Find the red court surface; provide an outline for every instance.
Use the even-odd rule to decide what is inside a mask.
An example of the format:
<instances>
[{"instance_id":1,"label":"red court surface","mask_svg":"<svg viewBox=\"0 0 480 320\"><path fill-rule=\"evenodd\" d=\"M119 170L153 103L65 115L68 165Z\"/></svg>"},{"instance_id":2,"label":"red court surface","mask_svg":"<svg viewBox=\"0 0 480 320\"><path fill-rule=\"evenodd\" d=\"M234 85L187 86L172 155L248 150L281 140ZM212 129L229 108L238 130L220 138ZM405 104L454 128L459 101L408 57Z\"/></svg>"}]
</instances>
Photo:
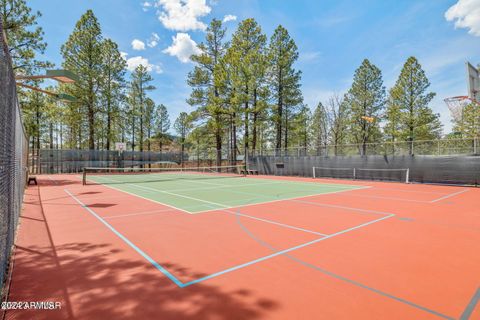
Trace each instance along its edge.
<instances>
[{"instance_id":1,"label":"red court surface","mask_svg":"<svg viewBox=\"0 0 480 320\"><path fill-rule=\"evenodd\" d=\"M194 214L190 214L100 185L82 186L77 175L39 176L39 186L29 186L16 243L9 301L58 301L62 308L53 310L11 310L6 312L6 319L462 319L480 319L480 189L463 187L279 177L251 177L247 179L282 179L325 183L356 184L370 187L338 193L319 195Z\"/></svg>"}]
</instances>

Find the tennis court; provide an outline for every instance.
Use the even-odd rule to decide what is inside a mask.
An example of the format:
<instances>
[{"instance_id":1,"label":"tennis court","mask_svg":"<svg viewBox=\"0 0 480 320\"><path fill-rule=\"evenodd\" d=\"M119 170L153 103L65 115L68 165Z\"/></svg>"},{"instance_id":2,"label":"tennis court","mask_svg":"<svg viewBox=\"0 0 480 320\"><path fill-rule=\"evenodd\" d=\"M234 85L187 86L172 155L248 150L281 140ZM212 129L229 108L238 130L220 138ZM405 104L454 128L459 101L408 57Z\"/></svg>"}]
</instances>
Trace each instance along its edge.
<instances>
[{"instance_id":1,"label":"tennis court","mask_svg":"<svg viewBox=\"0 0 480 320\"><path fill-rule=\"evenodd\" d=\"M225 166L218 169L202 168L185 169L182 171L178 169L119 169L105 174L105 169L99 168L86 169L91 172L85 179L97 183L150 200L190 213L197 213L212 210L230 208L273 201L331 193L342 192L362 188L361 186L327 183L322 184L303 181L283 181L263 179L246 179L240 172L242 167L232 166Z\"/></svg>"},{"instance_id":2,"label":"tennis court","mask_svg":"<svg viewBox=\"0 0 480 320\"><path fill-rule=\"evenodd\" d=\"M245 176L238 167L204 169L90 169L83 175L39 175L39 186L27 188L26 206L20 231L10 292L10 301L59 301L63 305L60 310L31 311L35 318L62 319L139 318L180 319L353 319L402 319L476 319L480 317L480 272L480 220L478 214L479 190L475 188L335 179L268 176ZM9 319L24 318L30 311L6 313ZM31 290L24 289L35 282Z\"/></svg>"}]
</instances>

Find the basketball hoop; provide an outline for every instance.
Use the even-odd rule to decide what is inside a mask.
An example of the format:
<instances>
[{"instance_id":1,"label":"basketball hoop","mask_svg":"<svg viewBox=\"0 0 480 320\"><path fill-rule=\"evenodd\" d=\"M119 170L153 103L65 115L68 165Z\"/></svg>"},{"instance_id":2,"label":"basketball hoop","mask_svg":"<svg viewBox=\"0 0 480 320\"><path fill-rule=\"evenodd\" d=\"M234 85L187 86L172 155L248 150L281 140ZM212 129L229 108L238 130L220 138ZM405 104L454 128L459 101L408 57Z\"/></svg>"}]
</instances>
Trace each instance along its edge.
<instances>
[{"instance_id":1,"label":"basketball hoop","mask_svg":"<svg viewBox=\"0 0 480 320\"><path fill-rule=\"evenodd\" d=\"M444 101L447 105L452 116L455 121L461 121L463 113L464 108L473 103L476 103L476 101L467 96L455 96L457 97L452 97L444 99Z\"/></svg>"}]
</instances>

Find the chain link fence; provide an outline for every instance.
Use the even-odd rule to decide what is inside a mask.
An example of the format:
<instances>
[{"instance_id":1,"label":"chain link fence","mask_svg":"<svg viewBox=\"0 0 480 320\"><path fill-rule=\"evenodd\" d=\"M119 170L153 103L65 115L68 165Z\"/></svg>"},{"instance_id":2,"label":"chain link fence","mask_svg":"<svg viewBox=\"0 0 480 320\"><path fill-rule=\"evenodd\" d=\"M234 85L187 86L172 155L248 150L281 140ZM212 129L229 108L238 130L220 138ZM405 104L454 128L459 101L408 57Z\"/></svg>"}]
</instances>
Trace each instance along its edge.
<instances>
[{"instance_id":1,"label":"chain link fence","mask_svg":"<svg viewBox=\"0 0 480 320\"><path fill-rule=\"evenodd\" d=\"M421 155L436 155L440 156L447 155L476 155L480 154L480 138L451 139L425 140L393 142L366 143L365 147L361 144L352 144L330 145L328 144L316 147L311 146L307 147L293 147L281 149L268 148L257 150L250 154L260 156L347 156L362 155L367 156L371 155L390 156Z\"/></svg>"},{"instance_id":2,"label":"chain link fence","mask_svg":"<svg viewBox=\"0 0 480 320\"><path fill-rule=\"evenodd\" d=\"M169 163L180 163L182 158L181 152L171 152L129 151L125 151L121 152L117 151L97 150L70 150L42 149L39 153L39 161L35 161L36 167L31 170L35 172L52 174L59 173L75 173L82 172L84 167L116 168L144 166L153 167L159 167Z\"/></svg>"},{"instance_id":3,"label":"chain link fence","mask_svg":"<svg viewBox=\"0 0 480 320\"><path fill-rule=\"evenodd\" d=\"M1 18L0 21L0 218L1 222L0 229L0 278L3 294L5 286L4 286L10 258L21 211L25 186L27 177L27 167L28 143L23 126L19 107L17 99L15 79L13 73L11 61L4 33Z\"/></svg>"}]
</instances>

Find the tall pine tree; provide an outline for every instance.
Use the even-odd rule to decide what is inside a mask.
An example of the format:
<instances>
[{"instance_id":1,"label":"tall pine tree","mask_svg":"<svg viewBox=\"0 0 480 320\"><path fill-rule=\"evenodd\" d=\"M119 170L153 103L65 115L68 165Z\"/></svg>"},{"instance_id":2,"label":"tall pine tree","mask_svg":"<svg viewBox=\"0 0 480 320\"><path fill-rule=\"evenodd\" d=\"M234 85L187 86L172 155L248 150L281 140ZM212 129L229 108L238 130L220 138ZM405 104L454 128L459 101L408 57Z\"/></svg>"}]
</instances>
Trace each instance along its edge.
<instances>
[{"instance_id":1,"label":"tall pine tree","mask_svg":"<svg viewBox=\"0 0 480 320\"><path fill-rule=\"evenodd\" d=\"M190 57L196 65L193 71L188 74L188 83L193 89L188 102L191 106L198 106L197 114L198 118L207 119L211 125L215 136L216 158L216 162L219 167L221 160L221 155L224 121L227 112L221 102L219 85L215 80L215 72L218 72L218 64L223 57L226 51L226 45L224 41L225 31L220 20L213 19L207 29L206 41L198 46L202 53Z\"/></svg>"},{"instance_id":2,"label":"tall pine tree","mask_svg":"<svg viewBox=\"0 0 480 320\"><path fill-rule=\"evenodd\" d=\"M103 106L102 110L106 118L106 142L105 149L110 150L114 139L118 136L118 132L116 130L115 122L120 121L120 109L124 100L125 78L124 79L126 64L118 49L118 45L113 41L107 38L101 45L102 60L101 73L101 97Z\"/></svg>"},{"instance_id":3,"label":"tall pine tree","mask_svg":"<svg viewBox=\"0 0 480 320\"><path fill-rule=\"evenodd\" d=\"M414 140L427 140L440 138L442 126L439 120L439 115L434 113L428 105L435 96L435 93L428 91L430 83L416 57L409 57L404 65L394 87L390 91L390 105L398 107L400 115L399 119L391 119L387 124L393 125L393 121L399 121L400 125L400 135L404 140L409 141L410 149L410 154L414 153L413 144Z\"/></svg>"},{"instance_id":4,"label":"tall pine tree","mask_svg":"<svg viewBox=\"0 0 480 320\"><path fill-rule=\"evenodd\" d=\"M379 119L383 116L385 105L385 88L383 84L381 71L366 58L355 72L353 83L351 87L346 95L345 100L350 110L350 133L354 142L360 146L359 149L361 155L366 155L367 147L368 143L378 142L380 135Z\"/></svg>"},{"instance_id":5,"label":"tall pine tree","mask_svg":"<svg viewBox=\"0 0 480 320\"><path fill-rule=\"evenodd\" d=\"M283 125L289 121L289 107L297 106L301 104L303 100L302 94L300 88L301 72L294 69L294 64L298 57L298 48L286 29L279 25L270 39L268 50L268 58L270 62L269 71L269 84L274 102L273 119L276 129L276 134L275 143L276 149L282 149L282 137L283 137L285 150L288 147L288 126Z\"/></svg>"},{"instance_id":6,"label":"tall pine tree","mask_svg":"<svg viewBox=\"0 0 480 320\"><path fill-rule=\"evenodd\" d=\"M32 74L41 69L52 65L48 62L37 59L37 53L43 54L47 44L43 38L44 33L37 21L41 16L40 11L34 12L27 5L25 0L0 0L0 17L3 22L3 27L6 34L10 53L12 57L14 70L17 75L28 75Z\"/></svg>"},{"instance_id":7,"label":"tall pine tree","mask_svg":"<svg viewBox=\"0 0 480 320\"><path fill-rule=\"evenodd\" d=\"M99 109L98 101L101 85L101 77L99 76L102 70L103 61L102 56L102 37L100 25L92 10L88 10L80 19L76 24L72 33L69 37L66 43L62 46L61 51L64 60L63 67L77 74L79 78L75 85L67 88L68 93L76 98L77 102L81 107L81 111L87 115L88 131L88 149L95 149L95 125L96 115Z\"/></svg>"}]
</instances>

